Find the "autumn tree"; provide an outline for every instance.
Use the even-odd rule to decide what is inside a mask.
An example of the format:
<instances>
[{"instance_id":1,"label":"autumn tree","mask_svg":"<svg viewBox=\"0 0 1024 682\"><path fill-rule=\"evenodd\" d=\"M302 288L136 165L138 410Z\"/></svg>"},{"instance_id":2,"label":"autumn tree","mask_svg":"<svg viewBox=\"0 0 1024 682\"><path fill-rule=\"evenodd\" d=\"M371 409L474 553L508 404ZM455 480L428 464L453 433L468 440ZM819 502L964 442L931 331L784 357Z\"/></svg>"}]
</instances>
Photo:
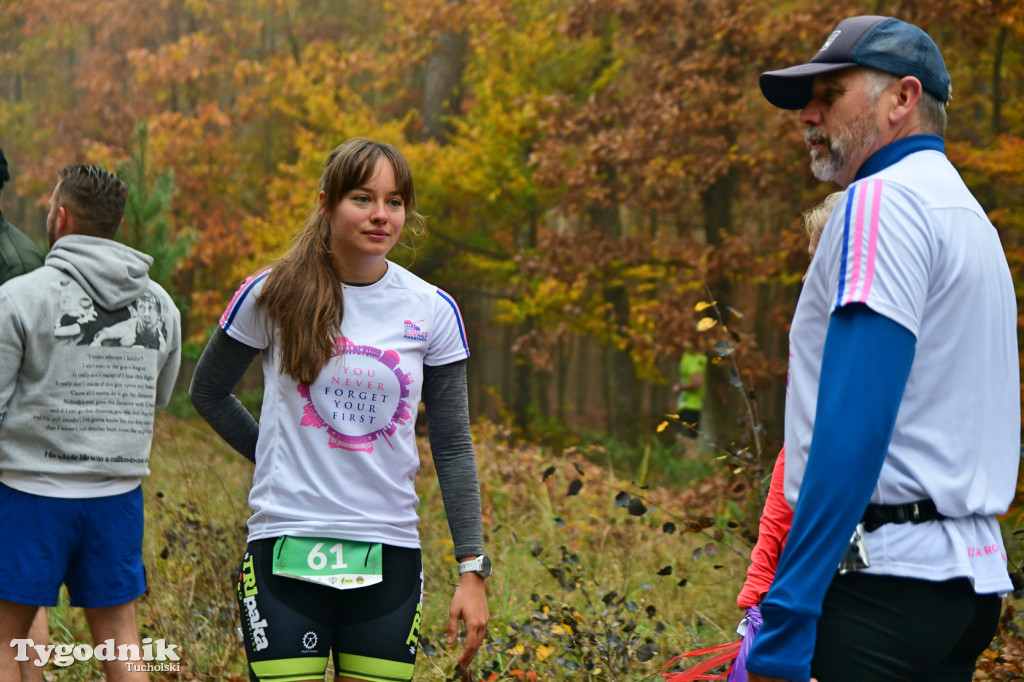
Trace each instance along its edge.
<instances>
[{"instance_id":1,"label":"autumn tree","mask_svg":"<svg viewBox=\"0 0 1024 682\"><path fill-rule=\"evenodd\" d=\"M459 26L466 43L459 66L463 78L456 94L459 106L444 118L447 133L406 148L414 167L426 169L417 176L418 195L429 214L428 240L416 254L416 268L454 286L481 347L495 341L499 348L471 365L477 402L489 403L488 387L495 387L500 405L508 407L524 432L543 419L566 420L566 409L570 333L567 325L554 330L545 323L554 317L571 322L554 298L537 307L536 276L523 265L534 257L549 212L555 203L555 193L537 185L528 157L540 138L539 113L552 90L572 88L601 56L596 41L579 41L567 49L558 28L564 2L465 1L457 3L439 2L404 5L404 17L415 37L407 54L411 63L419 64L428 89L438 54L415 46L444 46L450 26ZM425 96L424 126L430 114Z\"/></svg>"},{"instance_id":2,"label":"autumn tree","mask_svg":"<svg viewBox=\"0 0 1024 682\"><path fill-rule=\"evenodd\" d=\"M145 170L133 182L156 198L173 173L174 199L158 208L168 245L195 235L194 247L174 277L177 293L189 300L190 343L201 345L239 279L282 253L316 196L315 180L328 150L348 137L364 134L398 144L410 159L429 224L428 239L393 255L458 296L478 345L471 371L474 411L500 416L508 410L526 434L543 436L543 422L601 427L628 441L648 436L669 406L668 391L678 356L685 348L699 348L713 358L705 423L711 437L732 452L756 449L749 438L761 421L780 433L787 325L806 260L798 214L830 190L810 177L797 117L764 103L756 84L760 71L806 60L841 16L880 11L916 22L935 36L946 55L955 89L946 148L998 226L1018 280L1023 260L1024 198L1020 197L1024 76L1021 4L1007 0L844 0L825 11L809 0L772 4L747 0L430 0L359 5L351 0L179 0L67 2L8 0L0 20L0 139L16 177L4 194L5 210L36 237L41 235L45 201L59 166L80 161L134 165L136 124L146 123ZM762 417L752 417L744 403L756 397ZM716 323L703 332L697 326L709 315Z\"/></svg>"},{"instance_id":3,"label":"autumn tree","mask_svg":"<svg viewBox=\"0 0 1024 682\"><path fill-rule=\"evenodd\" d=\"M825 20L798 11L778 12L759 2L728 0L686 3L652 0L607 0L575 4L562 29L569 40L602 37L607 47L607 58L591 79L593 93L585 99L556 94L543 123L545 136L534 155L540 181L563 188L561 207L582 217L578 241L607 241L610 250L633 255L634 260L612 259L607 265L618 270L648 266L642 277L623 281L606 270L594 278L623 284L604 288L603 296L609 315L606 326L622 386L630 384L630 373L655 371L641 358L677 358L684 348L699 348L715 357L715 339L706 339L697 332L693 305L710 297L725 310L745 311L748 321L721 319L743 355L744 377L729 376L729 363L711 363L704 426L712 440L732 450L756 424L743 423L742 394L771 383L763 379L780 376L784 366L773 362L783 342L773 337L793 304L793 274L802 266L791 257L792 239L780 237L809 199L798 143L787 144L796 137L764 102L755 84L759 71L806 54L823 33ZM621 389L620 418L630 418L635 397ZM790 177L789 191L767 192L772 178ZM768 344L770 356L758 352L758 342ZM758 286L776 294L762 296Z\"/></svg>"}]
</instances>

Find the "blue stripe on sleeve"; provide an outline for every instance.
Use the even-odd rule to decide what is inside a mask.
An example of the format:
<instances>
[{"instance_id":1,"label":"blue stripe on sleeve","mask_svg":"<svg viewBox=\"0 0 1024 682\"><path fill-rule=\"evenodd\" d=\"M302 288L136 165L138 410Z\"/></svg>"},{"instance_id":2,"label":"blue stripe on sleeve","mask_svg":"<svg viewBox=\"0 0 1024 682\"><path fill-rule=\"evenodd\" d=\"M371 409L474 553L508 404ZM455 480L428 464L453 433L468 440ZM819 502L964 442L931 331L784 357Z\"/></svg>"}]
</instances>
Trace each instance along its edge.
<instances>
[{"instance_id":1,"label":"blue stripe on sleeve","mask_svg":"<svg viewBox=\"0 0 1024 682\"><path fill-rule=\"evenodd\" d=\"M221 328L226 331L231 325L243 302L255 286L269 274L269 270L253 278L246 284L244 284L236 294L230 303L228 309L222 319Z\"/></svg>"},{"instance_id":2,"label":"blue stripe on sleeve","mask_svg":"<svg viewBox=\"0 0 1024 682\"><path fill-rule=\"evenodd\" d=\"M858 187L855 186L852 190L848 191L846 195L846 211L844 219L842 256L840 263L841 267L839 277L836 304L835 308L839 308L842 304L842 298L846 287L847 269L851 227L851 217L853 213L853 201Z\"/></svg>"},{"instance_id":3,"label":"blue stripe on sleeve","mask_svg":"<svg viewBox=\"0 0 1024 682\"><path fill-rule=\"evenodd\" d=\"M441 289L437 289L438 295L450 306L454 313L459 331L462 344L467 356L470 354L469 352L464 323L459 309L454 299Z\"/></svg>"}]
</instances>

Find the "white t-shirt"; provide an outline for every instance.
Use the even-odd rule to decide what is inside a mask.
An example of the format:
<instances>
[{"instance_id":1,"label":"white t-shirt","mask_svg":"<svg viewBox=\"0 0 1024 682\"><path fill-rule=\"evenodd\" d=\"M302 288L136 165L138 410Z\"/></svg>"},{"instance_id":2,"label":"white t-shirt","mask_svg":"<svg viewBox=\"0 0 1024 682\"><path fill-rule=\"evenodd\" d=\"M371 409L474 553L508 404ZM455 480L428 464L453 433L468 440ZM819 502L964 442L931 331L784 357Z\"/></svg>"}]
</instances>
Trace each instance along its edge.
<instances>
[{"instance_id":1,"label":"white t-shirt","mask_svg":"<svg viewBox=\"0 0 1024 682\"><path fill-rule=\"evenodd\" d=\"M264 390L254 480L250 495L249 541L283 535L327 537L419 547L414 479L419 465L414 429L423 380L423 365L439 366L468 358L469 354L461 315L452 297L390 261L385 276L373 285L345 287L342 338L335 340L339 351L311 386L281 373L278 329L270 329L255 305L267 273L250 278L239 289L221 319L221 328L233 338L252 347L263 349Z\"/></svg>"},{"instance_id":2,"label":"white t-shirt","mask_svg":"<svg viewBox=\"0 0 1024 682\"><path fill-rule=\"evenodd\" d=\"M995 514L1004 513L1014 498L1020 450L1020 409L1015 295L1012 280L996 230L942 152L921 150L850 186L826 226L804 285L791 328L786 415L786 498L795 509L812 437L823 348L831 313L846 304L863 303L911 331L916 337L915 355L880 478L871 497L872 503L893 505L931 498L948 520L918 524L887 524L866 536L870 573L938 580L967 576L979 594L1011 590L1005 567L1006 555Z\"/></svg>"}]
</instances>

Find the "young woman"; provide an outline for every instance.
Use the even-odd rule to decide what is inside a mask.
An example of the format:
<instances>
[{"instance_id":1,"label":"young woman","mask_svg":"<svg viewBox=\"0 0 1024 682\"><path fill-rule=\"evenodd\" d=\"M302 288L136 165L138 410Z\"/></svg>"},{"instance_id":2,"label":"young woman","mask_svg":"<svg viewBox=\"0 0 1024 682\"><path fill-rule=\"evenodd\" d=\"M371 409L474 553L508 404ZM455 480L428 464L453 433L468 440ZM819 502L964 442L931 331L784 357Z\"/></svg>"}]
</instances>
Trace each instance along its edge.
<instances>
[{"instance_id":1,"label":"young woman","mask_svg":"<svg viewBox=\"0 0 1024 682\"><path fill-rule=\"evenodd\" d=\"M335 148L325 163L316 204L290 251L275 266L248 279L233 297L195 370L190 395L198 411L229 444L256 464L250 498L248 546L239 571L238 596L245 644L252 680L322 680L332 650L337 680L409 680L413 674L421 616L422 573L414 481L419 462L414 431L417 407L422 399L430 419L429 438L460 569L460 582L451 601L447 641L454 642L459 619L466 624L466 645L457 663L465 670L481 644L489 618L484 583L491 565L483 553L479 487L469 425L465 362L469 354L460 312L449 295L386 259L408 223L410 231L422 229L423 219L416 211L413 179L407 161L395 147L356 137ZM264 395L259 424L231 393L253 358L262 352Z\"/></svg>"}]
</instances>

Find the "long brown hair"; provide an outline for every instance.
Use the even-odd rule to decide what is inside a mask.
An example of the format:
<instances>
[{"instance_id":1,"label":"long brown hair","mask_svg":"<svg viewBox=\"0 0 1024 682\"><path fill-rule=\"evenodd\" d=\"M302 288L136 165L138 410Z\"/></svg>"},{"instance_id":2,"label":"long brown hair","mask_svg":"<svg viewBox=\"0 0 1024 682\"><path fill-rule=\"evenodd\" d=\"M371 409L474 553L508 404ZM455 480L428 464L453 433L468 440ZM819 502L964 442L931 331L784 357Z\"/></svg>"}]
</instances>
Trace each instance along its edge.
<instances>
[{"instance_id":1,"label":"long brown hair","mask_svg":"<svg viewBox=\"0 0 1024 682\"><path fill-rule=\"evenodd\" d=\"M381 159L388 160L394 172L397 189L405 204L406 224L415 233L422 230L424 218L416 212L415 193L411 170L404 156L393 146L363 138L353 138L336 147L327 158L318 187L324 194L322 201L317 201L304 226L296 235L293 246L272 269L261 292L257 306L278 329L281 348L281 371L307 384L312 383L335 352L335 339L340 333L344 310L343 290L331 257L331 237L330 214L347 192L367 182Z\"/></svg>"}]
</instances>

